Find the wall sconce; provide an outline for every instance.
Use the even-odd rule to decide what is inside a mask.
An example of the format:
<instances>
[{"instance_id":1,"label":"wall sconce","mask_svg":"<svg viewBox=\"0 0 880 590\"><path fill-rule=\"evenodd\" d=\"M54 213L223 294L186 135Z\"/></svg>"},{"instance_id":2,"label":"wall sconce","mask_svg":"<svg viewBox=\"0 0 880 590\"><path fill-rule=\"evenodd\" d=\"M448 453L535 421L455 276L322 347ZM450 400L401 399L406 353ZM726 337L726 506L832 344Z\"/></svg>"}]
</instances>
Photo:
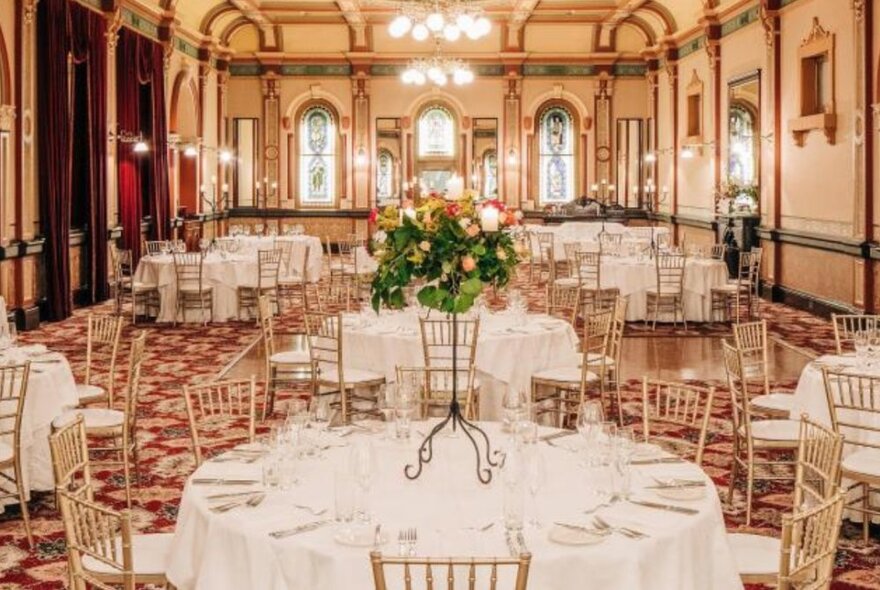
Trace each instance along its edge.
<instances>
[{"instance_id":1,"label":"wall sconce","mask_svg":"<svg viewBox=\"0 0 880 590\"><path fill-rule=\"evenodd\" d=\"M506 160L508 165L515 166L518 162L518 157L516 149L514 147L510 147L507 152Z\"/></svg>"},{"instance_id":2,"label":"wall sconce","mask_svg":"<svg viewBox=\"0 0 880 590\"><path fill-rule=\"evenodd\" d=\"M695 155L694 150L691 146L687 145L681 149L680 156L681 158L686 160L693 159Z\"/></svg>"},{"instance_id":3,"label":"wall sconce","mask_svg":"<svg viewBox=\"0 0 880 590\"><path fill-rule=\"evenodd\" d=\"M220 149L218 156L221 163L226 164L230 163L233 158L232 152L227 149Z\"/></svg>"},{"instance_id":4,"label":"wall sconce","mask_svg":"<svg viewBox=\"0 0 880 590\"><path fill-rule=\"evenodd\" d=\"M142 139L135 141L132 149L135 154L145 154L150 151L149 146L145 140Z\"/></svg>"},{"instance_id":5,"label":"wall sconce","mask_svg":"<svg viewBox=\"0 0 880 590\"><path fill-rule=\"evenodd\" d=\"M649 164L654 163L657 161L657 157L655 153L653 152L647 152L644 157L644 162Z\"/></svg>"},{"instance_id":6,"label":"wall sconce","mask_svg":"<svg viewBox=\"0 0 880 590\"><path fill-rule=\"evenodd\" d=\"M366 165L368 161L368 158L366 150L362 145L357 150L355 160L356 166L362 167Z\"/></svg>"},{"instance_id":7,"label":"wall sconce","mask_svg":"<svg viewBox=\"0 0 880 590\"><path fill-rule=\"evenodd\" d=\"M188 158L194 158L198 156L198 150L195 146L191 145L187 145L183 152L183 155Z\"/></svg>"}]
</instances>

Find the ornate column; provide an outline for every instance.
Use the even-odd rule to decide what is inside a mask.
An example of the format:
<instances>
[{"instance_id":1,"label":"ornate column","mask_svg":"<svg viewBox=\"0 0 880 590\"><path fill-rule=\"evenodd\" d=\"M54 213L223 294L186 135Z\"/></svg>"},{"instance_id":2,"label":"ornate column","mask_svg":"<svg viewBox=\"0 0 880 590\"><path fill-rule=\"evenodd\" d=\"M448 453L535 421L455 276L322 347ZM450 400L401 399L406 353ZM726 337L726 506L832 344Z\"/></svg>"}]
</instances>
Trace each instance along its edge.
<instances>
[{"instance_id":1,"label":"ornate column","mask_svg":"<svg viewBox=\"0 0 880 590\"><path fill-rule=\"evenodd\" d=\"M106 72L105 77L107 82L105 88L107 111L106 109L108 134L107 143L107 172L106 176L107 190L107 216L108 228L112 229L120 226L119 211L118 178L118 145L115 134L117 130L117 107L116 50L119 37L119 32L122 26L122 11L118 9L104 14L107 22L105 36L107 48Z\"/></svg>"},{"instance_id":2,"label":"ornate column","mask_svg":"<svg viewBox=\"0 0 880 590\"><path fill-rule=\"evenodd\" d=\"M0 104L0 183L0 195L5 196L0 206L0 220L2 220L2 227L0 227L0 245L4 246L8 245L14 235L16 226L15 219L16 202L14 198L10 198L15 190L13 160L15 141L15 126L17 115L15 106L8 104Z\"/></svg>"},{"instance_id":3,"label":"ornate column","mask_svg":"<svg viewBox=\"0 0 880 590\"><path fill-rule=\"evenodd\" d=\"M219 150L228 149L226 120L229 76L228 67L228 62L218 60L217 65L218 69L216 78L217 88L217 110L216 114L217 144ZM232 162L225 163L218 156L217 163L217 173L219 189L218 211L232 206L231 200L232 196ZM223 189L228 186L228 190Z\"/></svg>"},{"instance_id":4,"label":"ornate column","mask_svg":"<svg viewBox=\"0 0 880 590\"><path fill-rule=\"evenodd\" d=\"M207 144L207 132L208 123L206 115L208 111L209 87L213 71L208 61L201 61L198 68L198 95L197 132L200 142L199 166L197 172L197 187L206 186L206 197L212 201L217 195L211 191L220 191L220 181L217 177L217 187L212 184L211 177L217 175L213 172L212 157L216 163L216 151L212 152ZM209 212L211 207L200 201L200 209L204 212Z\"/></svg>"},{"instance_id":5,"label":"ornate column","mask_svg":"<svg viewBox=\"0 0 880 590\"><path fill-rule=\"evenodd\" d=\"M872 162L874 137L872 132L874 112L870 107L872 95L872 77L873 3L862 0L852 0L855 66L855 89L853 148L854 209L853 228L853 238L862 241L874 241L874 208L873 203L874 183ZM861 309L876 309L879 305L874 299L874 265L861 258L854 258L854 306Z\"/></svg>"},{"instance_id":6,"label":"ornate column","mask_svg":"<svg viewBox=\"0 0 880 590\"><path fill-rule=\"evenodd\" d=\"M612 108L613 80L608 71L601 71L597 83L594 99L595 123L595 181L599 183L606 181L610 184L614 184L612 157ZM617 200L617 190L613 198Z\"/></svg>"},{"instance_id":7,"label":"ornate column","mask_svg":"<svg viewBox=\"0 0 880 590\"><path fill-rule=\"evenodd\" d=\"M352 79L352 134L351 147L352 151L348 159L352 181L352 189L353 193L347 206L357 208L363 208L371 206L372 185L373 176L371 172L374 165L371 146L370 125L369 64L355 64ZM345 209L345 204L339 204Z\"/></svg>"},{"instance_id":8,"label":"ornate column","mask_svg":"<svg viewBox=\"0 0 880 590\"><path fill-rule=\"evenodd\" d=\"M670 96L669 106L670 110L669 114L672 134L671 141L671 169L669 174L670 190L670 201L668 205L668 211L670 215L676 215L678 211L678 173L679 151L679 94L677 54L677 49L671 48L666 51L665 62L665 69ZM673 229L677 238L678 226L674 225Z\"/></svg>"},{"instance_id":9,"label":"ornate column","mask_svg":"<svg viewBox=\"0 0 880 590\"><path fill-rule=\"evenodd\" d=\"M269 72L262 78L263 100L263 121L264 131L262 175L267 183L264 187L264 207L277 207L279 203L280 192L279 181L280 174L279 163L280 106L279 96L280 88L280 80L275 72Z\"/></svg>"},{"instance_id":10,"label":"ornate column","mask_svg":"<svg viewBox=\"0 0 880 590\"><path fill-rule=\"evenodd\" d=\"M714 17L708 17L704 20L706 40L705 48L707 55L710 72L710 91L712 114L713 130L712 141L714 142L712 156L714 161L713 180L713 189L716 193L720 189L722 178L722 145L721 124L722 120L721 103L722 90L721 71L721 46L720 42L721 34L720 25ZM713 205L713 214L717 212Z\"/></svg>"},{"instance_id":11,"label":"ornate column","mask_svg":"<svg viewBox=\"0 0 880 590\"><path fill-rule=\"evenodd\" d=\"M659 65L657 59L649 59L647 63L646 79L648 92L648 111L651 121L647 138L649 151L653 154L653 161L649 161L646 166L645 182L654 186L654 193L648 195L651 200L651 211L658 212L658 201L659 179L657 174L658 158L657 160L658 138L658 91L659 87L658 72Z\"/></svg>"},{"instance_id":12,"label":"ornate column","mask_svg":"<svg viewBox=\"0 0 880 590\"><path fill-rule=\"evenodd\" d=\"M760 8L760 18L765 34L765 43L767 52L766 65L766 93L764 97L769 107L762 108L762 136L769 134L773 139L769 150L764 149L765 142L761 142L762 157L761 161L769 172L763 175L762 204L761 208L762 214L761 225L770 230L781 226L781 151L783 138L783 125L781 113L781 62L779 0L762 0ZM763 244L766 253L763 268L763 280L771 285L775 284L781 271L781 253L776 243L770 242Z\"/></svg>"},{"instance_id":13,"label":"ornate column","mask_svg":"<svg viewBox=\"0 0 880 590\"><path fill-rule=\"evenodd\" d=\"M504 101L503 121L504 129L503 133L504 149L498 153L498 159L503 171L503 184L500 194L504 196L507 205L521 208L523 199L522 188L522 174L527 168L527 161L523 150L520 123L522 115L521 95L522 91L522 78L519 66L508 70L508 76L505 81L506 87Z\"/></svg>"}]
</instances>

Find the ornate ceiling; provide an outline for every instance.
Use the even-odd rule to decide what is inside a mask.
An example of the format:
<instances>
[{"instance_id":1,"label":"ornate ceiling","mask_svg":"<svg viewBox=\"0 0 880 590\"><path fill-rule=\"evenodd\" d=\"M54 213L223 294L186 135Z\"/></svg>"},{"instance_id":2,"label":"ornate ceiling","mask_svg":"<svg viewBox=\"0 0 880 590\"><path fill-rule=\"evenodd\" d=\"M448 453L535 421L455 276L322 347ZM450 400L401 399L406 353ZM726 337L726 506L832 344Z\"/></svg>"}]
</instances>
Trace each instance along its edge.
<instances>
[{"instance_id":1,"label":"ornate ceiling","mask_svg":"<svg viewBox=\"0 0 880 590\"><path fill-rule=\"evenodd\" d=\"M516 50L541 52L542 37L548 37L547 46L556 49L565 44L556 35L570 37L572 51L613 51L630 54L657 47L666 40L678 40L693 33L706 17L723 16L750 4L749 0L480 0L495 23L497 34L483 47L472 51L496 52ZM127 0L128 4L157 15L200 43L228 48L235 54L265 52L300 52L287 46L297 44L297 37L315 39L316 32L325 30L332 39L334 28L348 29L349 45L347 51L374 51L378 53L402 54L424 50L387 40L386 24L394 14L394 4L387 0ZM322 53L321 43L308 45L317 53ZM340 51L339 43L331 43L331 51ZM590 38L585 46L583 38Z\"/></svg>"}]
</instances>

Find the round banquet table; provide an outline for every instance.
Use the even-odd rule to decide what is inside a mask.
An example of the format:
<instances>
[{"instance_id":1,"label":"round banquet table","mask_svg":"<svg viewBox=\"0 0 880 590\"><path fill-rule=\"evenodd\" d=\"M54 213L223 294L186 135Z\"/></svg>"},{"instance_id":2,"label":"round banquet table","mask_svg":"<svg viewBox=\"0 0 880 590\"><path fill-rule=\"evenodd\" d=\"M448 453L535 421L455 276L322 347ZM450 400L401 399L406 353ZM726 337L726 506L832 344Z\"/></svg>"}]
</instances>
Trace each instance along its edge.
<instances>
[{"instance_id":1,"label":"round banquet table","mask_svg":"<svg viewBox=\"0 0 880 590\"><path fill-rule=\"evenodd\" d=\"M530 314L522 316L506 312L492 313L482 312L475 362L480 389L480 414L483 419L496 419L500 416L503 397L508 388L529 392L532 375L544 369L563 365L576 353L578 341L575 331L567 322L544 315ZM346 315L343 324L343 350L346 366L383 373L388 382L396 382L396 367L425 366L417 311L390 312L383 310L378 317L373 311Z\"/></svg>"},{"instance_id":2,"label":"round banquet table","mask_svg":"<svg viewBox=\"0 0 880 590\"><path fill-rule=\"evenodd\" d=\"M656 286L657 278L655 261L648 258L603 256L600 279L602 288L619 288L621 296L628 298L627 321L645 320L648 316L647 303L647 290ZM688 321L699 322L711 322L711 289L725 284L728 279L728 270L723 261L706 258L693 258L689 257L686 262L684 282L684 316ZM661 317L660 320L671 321L671 313L668 317Z\"/></svg>"},{"instance_id":3,"label":"round banquet table","mask_svg":"<svg viewBox=\"0 0 880 590\"><path fill-rule=\"evenodd\" d=\"M0 364L19 364L29 359L32 363L23 413L21 431L21 448L25 485L28 490L53 490L55 485L48 439L52 420L64 411L77 405L78 399L75 380L67 359L62 354L47 351L44 345L29 345L6 350L0 356ZM4 413L8 409L0 403L0 413ZM11 445L11 437L6 437L3 442ZM10 500L5 503L15 502Z\"/></svg>"},{"instance_id":4,"label":"round banquet table","mask_svg":"<svg viewBox=\"0 0 880 590\"><path fill-rule=\"evenodd\" d=\"M203 266L203 285L213 287L213 322L220 322L239 319L237 289L241 286L255 286L258 281L258 262L254 255L213 252L205 256ZM134 281L157 286L160 297L160 310L156 322L173 322L177 303L177 283L173 257L168 254L141 257L134 277ZM189 310L186 315L185 322L200 322L204 321L199 312L195 310ZM177 317L177 321L185 321L182 313Z\"/></svg>"},{"instance_id":5,"label":"round banquet table","mask_svg":"<svg viewBox=\"0 0 880 590\"><path fill-rule=\"evenodd\" d=\"M306 235L280 235L278 236L229 236L218 238L219 241L233 241L238 242L239 246L238 254L244 254L256 257L259 250L271 250L278 247L278 242L288 242L293 243L289 262L291 268L281 269L282 275L285 271L289 274L302 259L307 246L309 251L306 269L306 280L315 284L320 280L323 266L323 246L319 237Z\"/></svg>"},{"instance_id":6,"label":"round banquet table","mask_svg":"<svg viewBox=\"0 0 880 590\"><path fill-rule=\"evenodd\" d=\"M509 556L501 519L503 484L498 471L489 486L479 485L475 477L473 450L464 436L436 438L434 459L416 482L405 479L402 469L415 458L420 438L416 431L408 442L390 440L354 429L348 437L327 433L325 457L296 461L297 484L285 492L273 488L258 507L242 507L223 513L212 512L208 495L260 489L260 484L228 485L197 485L190 478L183 492L166 576L179 590L368 590L373 588L368 547L349 547L334 540L343 531L333 522L335 473L346 471L352 446L369 437L377 458L368 500L374 523L380 523L386 539L379 550L397 556L399 530L413 527L418 530L416 552L418 556ZM688 463L633 466L631 498L684 506L699 511L695 514L682 514L620 502L597 511L611 525L634 527L650 536L637 541L617 534L600 537L598 543L586 546L561 545L549 540L550 523L558 521L588 525L590 519L581 512L598 504L592 490L605 483L606 468L580 468L580 455L561 444L578 445L577 437L565 437L553 447L541 441L524 452L543 454L548 476L537 497L537 513L544 527L523 529L525 543L532 556L528 587L540 590L567 590L583 587L629 590L725 590L742 588L727 540L721 507L715 487L698 466ZM698 478L706 481L704 497L688 501L663 500L645 486L653 485L652 476ZM192 477L261 479L261 463L206 462ZM275 540L269 533L321 520L327 521L314 530ZM497 423L482 423L495 447L512 444ZM391 582L394 590L402 589L402 575L398 570ZM317 517L293 504L327 512ZM466 588L466 577L458 576L456 589ZM415 422L415 430L427 431L430 424ZM531 520L531 501L526 499L526 519ZM513 587L501 574L500 588Z\"/></svg>"}]
</instances>

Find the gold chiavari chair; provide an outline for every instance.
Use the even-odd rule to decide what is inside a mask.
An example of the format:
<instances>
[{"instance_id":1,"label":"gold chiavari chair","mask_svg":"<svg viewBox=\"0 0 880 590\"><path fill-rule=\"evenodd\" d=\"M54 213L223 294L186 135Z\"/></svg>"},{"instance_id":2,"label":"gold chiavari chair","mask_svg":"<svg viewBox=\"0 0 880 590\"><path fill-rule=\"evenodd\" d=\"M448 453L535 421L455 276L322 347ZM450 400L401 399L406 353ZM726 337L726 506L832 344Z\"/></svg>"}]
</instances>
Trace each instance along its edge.
<instances>
[{"instance_id":1,"label":"gold chiavari chair","mask_svg":"<svg viewBox=\"0 0 880 590\"><path fill-rule=\"evenodd\" d=\"M854 350L855 336L857 333L864 332L874 335L880 333L880 315L852 314L832 314L832 322L834 327L835 341L837 354L841 355Z\"/></svg>"},{"instance_id":2,"label":"gold chiavari chair","mask_svg":"<svg viewBox=\"0 0 880 590\"><path fill-rule=\"evenodd\" d=\"M546 284L546 314L550 316L562 319L576 327L578 317L581 305L581 297L582 291L578 285L570 286L561 285L555 282Z\"/></svg>"},{"instance_id":3,"label":"gold chiavari chair","mask_svg":"<svg viewBox=\"0 0 880 590\"><path fill-rule=\"evenodd\" d=\"M265 399L262 416L263 420L274 413L275 394L280 385L289 385L297 381L306 381L311 382L312 376L311 358L308 347L308 338L306 334L292 334L293 347L286 350L277 350L270 300L265 296L261 296L259 302L259 318L264 351L264 385Z\"/></svg>"},{"instance_id":4,"label":"gold chiavari chair","mask_svg":"<svg viewBox=\"0 0 880 590\"><path fill-rule=\"evenodd\" d=\"M727 245L723 243L719 243L717 244L713 244L710 249L710 258L716 260L722 260L722 261L726 259Z\"/></svg>"},{"instance_id":5,"label":"gold chiavari chair","mask_svg":"<svg viewBox=\"0 0 880 590\"><path fill-rule=\"evenodd\" d=\"M456 572L462 573L468 582L468 588L474 590L479 582L479 588L487 590L498 590L503 587L512 590L527 590L531 553L522 553L518 557L504 558L466 557L465 558L395 557L386 556L373 550L370 554L375 590L389 590L386 570L392 567L401 573L404 590L411 590L415 587L433 590L437 581L437 590L442 586L456 587ZM413 585L413 569L424 569L424 584ZM504 571L510 571L510 581L500 587L499 579L504 580ZM398 588L398 584L393 584L389 587Z\"/></svg>"},{"instance_id":6,"label":"gold chiavari chair","mask_svg":"<svg viewBox=\"0 0 880 590\"><path fill-rule=\"evenodd\" d=\"M253 235L261 236L266 234L266 228L265 224L261 223L257 223L253 225Z\"/></svg>"},{"instance_id":7,"label":"gold chiavari chair","mask_svg":"<svg viewBox=\"0 0 880 590\"><path fill-rule=\"evenodd\" d=\"M673 313L673 325L677 326L679 314L683 322L685 330L687 330L687 322L684 312L684 292L683 287L686 270L686 257L678 254L661 254L656 255L656 283L654 287L647 290L647 314L645 323L652 322L652 330L656 328L658 317L663 313Z\"/></svg>"},{"instance_id":8,"label":"gold chiavari chair","mask_svg":"<svg viewBox=\"0 0 880 590\"><path fill-rule=\"evenodd\" d=\"M794 467L794 461L776 457L793 454L798 449L799 421L779 419L752 420L752 410L745 387L745 378L741 364L741 357L736 348L723 340L722 345L733 411L733 461L727 502L732 503L734 489L741 470L746 474L746 525L750 524L754 481L759 480L793 480L794 474L785 473L787 467ZM764 469L768 473L759 473L759 469Z\"/></svg>"},{"instance_id":9,"label":"gold chiavari chair","mask_svg":"<svg viewBox=\"0 0 880 590\"><path fill-rule=\"evenodd\" d=\"M456 360L459 368L465 368L475 364L480 325L480 319L433 319L419 318L420 330L424 364L429 367L451 367L453 355L457 355Z\"/></svg>"},{"instance_id":10,"label":"gold chiavari chair","mask_svg":"<svg viewBox=\"0 0 880 590\"><path fill-rule=\"evenodd\" d=\"M419 395L418 403L421 417L426 418L430 416L432 409L437 409L441 415L445 415L451 402L454 384L456 388L456 397L460 404L464 416L468 419L478 419L479 413L478 408L479 400L474 386L475 378L475 369L472 365L454 370L450 367L396 367L397 383L412 383L417 386Z\"/></svg>"},{"instance_id":11,"label":"gold chiavari chair","mask_svg":"<svg viewBox=\"0 0 880 590\"><path fill-rule=\"evenodd\" d=\"M584 314L599 311L613 307L620 293L617 287L601 288L601 268L602 256L600 252L593 252L581 250L576 253L576 271L582 291L581 302Z\"/></svg>"},{"instance_id":12,"label":"gold chiavari chair","mask_svg":"<svg viewBox=\"0 0 880 590\"><path fill-rule=\"evenodd\" d=\"M166 240L152 240L144 242L144 251L150 256L161 255L171 247L171 243Z\"/></svg>"},{"instance_id":13,"label":"gold chiavari chair","mask_svg":"<svg viewBox=\"0 0 880 590\"><path fill-rule=\"evenodd\" d=\"M253 312L257 316L258 298L267 295L273 303L277 305L278 295L278 284L282 253L280 249L258 250L258 270L257 283L238 287L238 310L240 315L243 311Z\"/></svg>"},{"instance_id":14,"label":"gold chiavari chair","mask_svg":"<svg viewBox=\"0 0 880 590\"><path fill-rule=\"evenodd\" d=\"M306 311L305 317L312 368L312 396L331 396L338 397L336 404L340 410L343 424L349 424L355 415L373 415L377 413L376 398L362 394L363 390L374 389L385 383L384 375L368 370L353 368L345 365L342 344L342 314L310 311Z\"/></svg>"},{"instance_id":15,"label":"gold chiavari chair","mask_svg":"<svg viewBox=\"0 0 880 590\"><path fill-rule=\"evenodd\" d=\"M763 257L763 247L757 247L753 246L750 251L752 255L752 260L755 267L754 273L753 294L753 299L756 309L761 300L760 295L760 286L761 272Z\"/></svg>"},{"instance_id":16,"label":"gold chiavari chair","mask_svg":"<svg viewBox=\"0 0 880 590\"><path fill-rule=\"evenodd\" d=\"M530 242L531 256L529 260L529 278L530 282L540 282L553 279L555 272L555 248L554 244L555 236L552 232L531 231L530 234ZM537 271L537 277L534 276ZM546 272L546 279L544 276Z\"/></svg>"},{"instance_id":17,"label":"gold chiavari chair","mask_svg":"<svg viewBox=\"0 0 880 590\"><path fill-rule=\"evenodd\" d=\"M23 476L23 468L21 460L21 434L23 415L26 400L31 363L27 362L22 365L0 367L0 500L17 499L19 503L29 546L33 549L34 545L27 502L27 493Z\"/></svg>"},{"instance_id":18,"label":"gold chiavari chair","mask_svg":"<svg viewBox=\"0 0 880 590\"><path fill-rule=\"evenodd\" d=\"M757 414L775 418L789 418L795 399L792 392L778 391L771 391L769 381L768 341L766 319L762 321L737 324L733 326L734 343L740 355L740 363L746 379L746 389L752 410ZM757 387L757 394L753 391Z\"/></svg>"},{"instance_id":19,"label":"gold chiavari chair","mask_svg":"<svg viewBox=\"0 0 880 590\"><path fill-rule=\"evenodd\" d=\"M600 250L603 251L612 250L618 248L622 243L623 235L611 233L604 231L598 233Z\"/></svg>"},{"instance_id":20,"label":"gold chiavari chair","mask_svg":"<svg viewBox=\"0 0 880 590\"><path fill-rule=\"evenodd\" d=\"M307 244L299 250L303 256L297 257L295 252L294 243L288 240L280 241L282 255L281 260L281 269L277 282L277 294L280 307L281 301L291 305L296 297L300 296L301 308L309 308L307 280L307 272L310 256L310 246Z\"/></svg>"},{"instance_id":21,"label":"gold chiavari chair","mask_svg":"<svg viewBox=\"0 0 880 590\"><path fill-rule=\"evenodd\" d=\"M73 495L91 500L93 496L91 476L91 468L87 444L87 438L84 419L80 414L76 419L50 435L49 440L56 489Z\"/></svg>"},{"instance_id":22,"label":"gold chiavari chair","mask_svg":"<svg viewBox=\"0 0 880 590\"><path fill-rule=\"evenodd\" d=\"M116 364L123 323L123 317L115 314L93 314L88 315L86 351L86 362L84 382L77 384L78 405L82 406L93 403L106 402L109 407L113 406L114 400L116 373ZM106 362L106 387L93 383L97 367L96 362L99 358Z\"/></svg>"},{"instance_id":23,"label":"gold chiavari chair","mask_svg":"<svg viewBox=\"0 0 880 590\"><path fill-rule=\"evenodd\" d=\"M821 505L837 496L839 492L842 438L830 429L809 420L804 414L800 423L797 463L793 507L793 514L797 515ZM780 539L759 534L734 532L727 536L744 583L769 584L775 583L779 570Z\"/></svg>"},{"instance_id":24,"label":"gold chiavari chair","mask_svg":"<svg viewBox=\"0 0 880 590\"><path fill-rule=\"evenodd\" d=\"M116 265L115 269L116 279L116 312L121 314L126 298L131 299L132 311L132 323L136 325L138 308L142 308L146 315L154 317L159 314L160 304L160 297L156 285L150 285L134 280L134 268L131 250L118 250L116 256Z\"/></svg>"},{"instance_id":25,"label":"gold chiavari chair","mask_svg":"<svg viewBox=\"0 0 880 590\"><path fill-rule=\"evenodd\" d=\"M846 503L846 508L861 513L863 517L863 539L867 544L871 517L880 515L880 508L871 503L871 495L880 491L880 408L880 377L845 373L823 368L827 402L834 432L843 435L844 457L841 464L841 474L844 479L853 482L845 491L848 495L854 491L859 496Z\"/></svg>"},{"instance_id":26,"label":"gold chiavari chair","mask_svg":"<svg viewBox=\"0 0 880 590\"><path fill-rule=\"evenodd\" d=\"M204 258L202 254L198 252L191 253L174 253L174 264L177 282L176 287L177 302L174 322L175 326L178 316L182 316L183 321L186 322L186 310L198 310L202 315L203 322L207 325L208 321L213 321L213 287L204 283L203 272ZM204 315L206 310L210 312L208 316Z\"/></svg>"},{"instance_id":27,"label":"gold chiavari chair","mask_svg":"<svg viewBox=\"0 0 880 590\"><path fill-rule=\"evenodd\" d=\"M581 248L581 244L577 242L563 242L564 258L564 262L555 261L554 268L553 284L562 287L577 287L580 283L576 268L577 262L577 254Z\"/></svg>"},{"instance_id":28,"label":"gold chiavari chair","mask_svg":"<svg viewBox=\"0 0 880 590\"><path fill-rule=\"evenodd\" d=\"M642 392L642 425L645 442L659 443L664 446L673 448L677 455L686 450L688 459L693 460L697 465L701 465L713 403L715 391L714 387L705 388L680 383L643 379ZM690 433L682 436L681 429L685 429ZM664 436L664 432L671 432L670 436ZM691 441L696 438L696 443Z\"/></svg>"},{"instance_id":29,"label":"gold chiavari chair","mask_svg":"<svg viewBox=\"0 0 880 590\"><path fill-rule=\"evenodd\" d=\"M255 402L256 392L254 376L247 380L232 380L185 385L183 392L197 469L204 461L206 453L215 453L235 444L252 443L255 437Z\"/></svg>"},{"instance_id":30,"label":"gold chiavari chair","mask_svg":"<svg viewBox=\"0 0 880 590\"><path fill-rule=\"evenodd\" d=\"M613 314L605 356L602 360L594 354L588 355L588 361L591 365L604 362L603 368L605 376L606 386L614 388L618 412L618 420L620 425L624 425L624 418L621 388L622 349L628 303L627 299L618 296L609 307L605 307L600 310L613 309Z\"/></svg>"},{"instance_id":31,"label":"gold chiavari chair","mask_svg":"<svg viewBox=\"0 0 880 590\"><path fill-rule=\"evenodd\" d=\"M58 496L64 526L72 586L76 590L95 588L103 590L114 590L120 586L125 590L135 590L136 585L149 584L167 586L165 571L169 559L173 534L134 534L132 526L132 518L129 511L118 512L87 499L60 490Z\"/></svg>"},{"instance_id":32,"label":"gold chiavari chair","mask_svg":"<svg viewBox=\"0 0 880 590\"><path fill-rule=\"evenodd\" d=\"M756 281L757 263L753 252L740 252L737 276L733 281L711 289L711 308L713 321L720 315L722 321L728 321L732 316L735 323L739 323L742 317L741 312L744 308L747 314L747 319L751 319L753 310L754 285Z\"/></svg>"},{"instance_id":33,"label":"gold chiavari chair","mask_svg":"<svg viewBox=\"0 0 880 590\"><path fill-rule=\"evenodd\" d=\"M614 315L614 309L588 313L585 318L584 336L580 358L570 364L542 370L533 375L531 381L531 399L538 417L547 414L557 414L557 423L560 427L565 423L565 419L577 413L577 408L586 400L588 387L592 385L598 385L600 400L604 409L606 404L604 385L606 377L606 361L608 354L608 347ZM551 393L542 393L541 389L548 389Z\"/></svg>"},{"instance_id":34,"label":"gold chiavari chair","mask_svg":"<svg viewBox=\"0 0 880 590\"><path fill-rule=\"evenodd\" d=\"M315 308L320 311L329 313L342 311L349 312L354 309L354 303L355 299L354 294L355 287L350 277L339 276L323 282L316 287L316 293L315 297L308 300L309 304L317 304L309 309Z\"/></svg>"},{"instance_id":35,"label":"gold chiavari chair","mask_svg":"<svg viewBox=\"0 0 880 590\"><path fill-rule=\"evenodd\" d=\"M88 436L101 439L99 446L91 447L89 452L101 459L92 461L96 465L121 466L123 470L127 506L131 507L131 469L134 468L137 482L138 464L138 450L136 434L137 410L142 366L145 353L146 332L142 332L132 340L123 410L108 408L78 408L66 411L52 421L53 430L59 430L81 415L84 421Z\"/></svg>"}]
</instances>

